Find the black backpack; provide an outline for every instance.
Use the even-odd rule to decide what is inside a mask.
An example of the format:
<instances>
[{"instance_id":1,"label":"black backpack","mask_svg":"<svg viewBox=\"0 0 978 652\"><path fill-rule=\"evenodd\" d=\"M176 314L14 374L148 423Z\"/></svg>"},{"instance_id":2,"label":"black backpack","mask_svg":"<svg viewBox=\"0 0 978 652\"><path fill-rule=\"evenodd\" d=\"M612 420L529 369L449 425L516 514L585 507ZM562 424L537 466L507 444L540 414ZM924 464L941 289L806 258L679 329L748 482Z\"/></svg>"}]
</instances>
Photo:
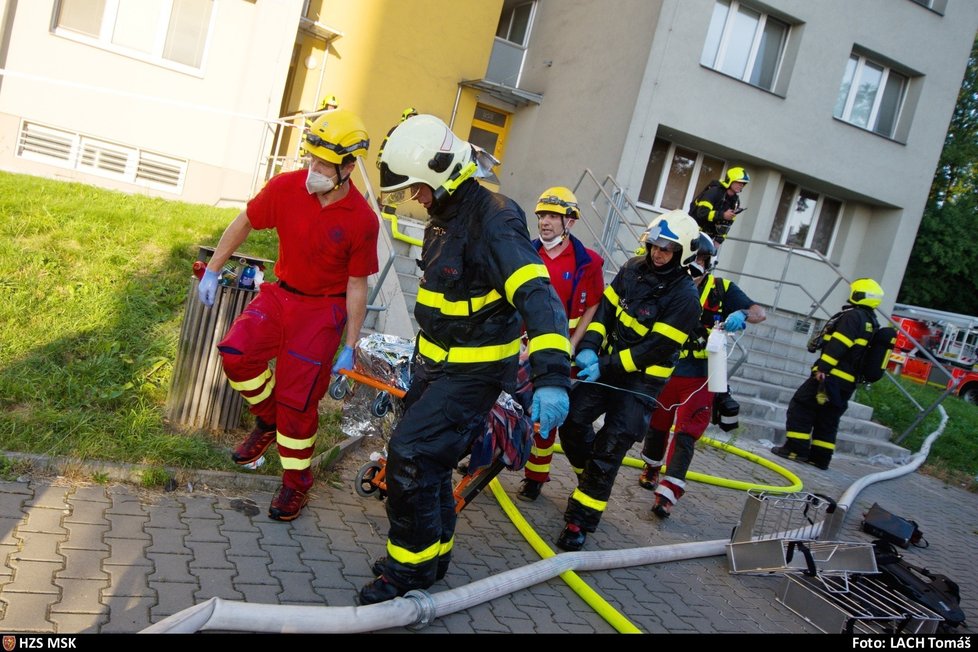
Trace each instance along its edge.
<instances>
[{"instance_id":1,"label":"black backpack","mask_svg":"<svg viewBox=\"0 0 978 652\"><path fill-rule=\"evenodd\" d=\"M870 383L875 382L881 379L886 369L890 354L895 345L896 335L896 330L891 327L875 328L863 354L859 365L858 374L860 381Z\"/></svg>"},{"instance_id":2,"label":"black backpack","mask_svg":"<svg viewBox=\"0 0 978 652\"><path fill-rule=\"evenodd\" d=\"M949 633L951 629L965 623L965 615L960 606L960 592L957 584L945 575L933 573L926 569L907 563L890 543L877 539L873 544L877 567L880 573L879 579L889 588L924 606L944 618L943 629L944 633Z\"/></svg>"}]
</instances>

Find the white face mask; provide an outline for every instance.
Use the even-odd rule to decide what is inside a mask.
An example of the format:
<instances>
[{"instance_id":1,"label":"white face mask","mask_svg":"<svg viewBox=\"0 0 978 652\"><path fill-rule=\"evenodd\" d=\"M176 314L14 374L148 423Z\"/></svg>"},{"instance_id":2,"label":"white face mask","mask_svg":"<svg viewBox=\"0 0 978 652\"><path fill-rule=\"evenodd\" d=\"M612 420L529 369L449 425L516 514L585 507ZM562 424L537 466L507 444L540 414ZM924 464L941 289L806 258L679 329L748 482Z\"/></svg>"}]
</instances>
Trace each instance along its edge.
<instances>
[{"instance_id":1,"label":"white face mask","mask_svg":"<svg viewBox=\"0 0 978 652\"><path fill-rule=\"evenodd\" d=\"M314 171L310 168L307 173L307 178L305 182L306 189L309 194L327 193L331 191L336 187L336 183L332 177L327 177Z\"/></svg>"},{"instance_id":2,"label":"white face mask","mask_svg":"<svg viewBox=\"0 0 978 652\"><path fill-rule=\"evenodd\" d=\"M564 240L566 236L564 234L549 241L543 240L541 237L541 242L546 250L550 250L556 247L561 244Z\"/></svg>"}]
</instances>

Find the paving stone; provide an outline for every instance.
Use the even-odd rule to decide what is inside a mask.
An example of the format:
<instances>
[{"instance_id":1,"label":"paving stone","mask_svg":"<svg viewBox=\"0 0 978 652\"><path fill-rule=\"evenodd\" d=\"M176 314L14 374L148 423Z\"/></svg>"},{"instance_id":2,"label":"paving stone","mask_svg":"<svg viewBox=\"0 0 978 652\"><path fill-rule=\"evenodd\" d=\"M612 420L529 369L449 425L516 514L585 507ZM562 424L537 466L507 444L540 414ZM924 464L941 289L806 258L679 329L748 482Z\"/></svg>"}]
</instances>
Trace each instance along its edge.
<instances>
[{"instance_id":1,"label":"paving stone","mask_svg":"<svg viewBox=\"0 0 978 652\"><path fill-rule=\"evenodd\" d=\"M296 572L303 569L303 564L299 557L301 551L301 547L295 546L263 545L264 549L271 559L269 570L274 573L279 571Z\"/></svg>"},{"instance_id":2,"label":"paving stone","mask_svg":"<svg viewBox=\"0 0 978 652\"><path fill-rule=\"evenodd\" d=\"M143 529L148 521L148 517L144 514L116 513L107 512L106 517L110 523L110 530L105 537L120 539L149 539L150 537Z\"/></svg>"},{"instance_id":3,"label":"paving stone","mask_svg":"<svg viewBox=\"0 0 978 652\"><path fill-rule=\"evenodd\" d=\"M233 570L234 566L227 560L227 545L216 542L207 542L192 541L186 542L186 546L191 549L193 558L190 565L192 573L198 569L208 568L213 569L226 569Z\"/></svg>"},{"instance_id":4,"label":"paving stone","mask_svg":"<svg viewBox=\"0 0 978 652\"><path fill-rule=\"evenodd\" d=\"M55 579L61 579L108 580L108 575L100 568L107 555L106 551L99 551L62 548L60 553L64 556L65 567L55 573Z\"/></svg>"},{"instance_id":5,"label":"paving stone","mask_svg":"<svg viewBox=\"0 0 978 652\"><path fill-rule=\"evenodd\" d=\"M181 496L179 499L184 506L184 518L204 518L219 519L220 517L215 510L215 508L218 502L217 498L210 496Z\"/></svg>"},{"instance_id":6,"label":"paving stone","mask_svg":"<svg viewBox=\"0 0 978 652\"><path fill-rule=\"evenodd\" d=\"M313 588L313 582L314 578L312 572L295 572L281 571L275 574L282 587L282 591L279 595L280 604L301 604L305 603L320 604L322 599Z\"/></svg>"},{"instance_id":7,"label":"paving stone","mask_svg":"<svg viewBox=\"0 0 978 652\"><path fill-rule=\"evenodd\" d=\"M117 515L142 516L146 514L146 510L142 506L139 496L133 493L131 489L123 485L115 485L107 490L107 496L111 499L111 504L106 511L106 516Z\"/></svg>"},{"instance_id":8,"label":"paving stone","mask_svg":"<svg viewBox=\"0 0 978 652\"><path fill-rule=\"evenodd\" d=\"M110 584L103 592L103 597L155 597L155 593L148 587L148 576L152 569L149 560L145 560L146 565L138 566L126 566L103 564L103 570L110 575Z\"/></svg>"},{"instance_id":9,"label":"paving stone","mask_svg":"<svg viewBox=\"0 0 978 652\"><path fill-rule=\"evenodd\" d=\"M307 560L304 565L312 572L314 578L312 584L317 589L326 589L347 590L358 589L360 585L351 581L348 575L344 570L344 564L340 562L334 562L314 560ZM366 577L371 575L365 566L363 582L366 583Z\"/></svg>"},{"instance_id":10,"label":"paving stone","mask_svg":"<svg viewBox=\"0 0 978 652\"><path fill-rule=\"evenodd\" d=\"M32 482L22 481L0 480L0 493L5 494L18 494L26 496L30 496L34 494L33 484Z\"/></svg>"},{"instance_id":11,"label":"paving stone","mask_svg":"<svg viewBox=\"0 0 978 652\"><path fill-rule=\"evenodd\" d=\"M268 567L269 561L268 557L263 558L259 557L233 557L229 556L228 559L233 565L235 570L234 583L236 587L240 584L259 585L270 584L278 586L280 582L278 575L270 572Z\"/></svg>"},{"instance_id":12,"label":"paving stone","mask_svg":"<svg viewBox=\"0 0 978 652\"><path fill-rule=\"evenodd\" d=\"M0 596L0 602L5 604L2 625L4 632L11 632L26 633L33 632L55 632L55 624L49 620L47 615L52 604L58 601L60 596L56 593L46 592L11 593L5 590Z\"/></svg>"},{"instance_id":13,"label":"paving stone","mask_svg":"<svg viewBox=\"0 0 978 652\"><path fill-rule=\"evenodd\" d=\"M152 597L129 596L125 595L103 596L103 602L109 609L109 622L102 626L100 633L137 633L152 624L149 619L149 611L156 603L155 590Z\"/></svg>"},{"instance_id":14,"label":"paving stone","mask_svg":"<svg viewBox=\"0 0 978 652\"><path fill-rule=\"evenodd\" d=\"M330 542L328 538L322 535L316 536L294 535L293 540L298 542L301 548L300 557L304 562L312 560L329 561L336 561L341 558L330 551Z\"/></svg>"},{"instance_id":15,"label":"paving stone","mask_svg":"<svg viewBox=\"0 0 978 652\"><path fill-rule=\"evenodd\" d=\"M101 501L82 500L75 497L70 497L68 501L70 506L70 513L62 520L66 527L71 524L95 524L108 526L109 522L106 516L106 510L112 503Z\"/></svg>"},{"instance_id":16,"label":"paving stone","mask_svg":"<svg viewBox=\"0 0 978 652\"><path fill-rule=\"evenodd\" d=\"M54 573L62 569L65 565L61 562L25 560L11 559L9 562L14 571L14 579L4 587L4 595L27 593L59 593L60 589L53 584Z\"/></svg>"},{"instance_id":17,"label":"paving stone","mask_svg":"<svg viewBox=\"0 0 978 652\"><path fill-rule=\"evenodd\" d=\"M291 538L291 529L287 523L269 520L255 522L256 527L261 531L260 541L263 546L272 546L276 545L287 546L298 546L299 544Z\"/></svg>"},{"instance_id":18,"label":"paving stone","mask_svg":"<svg viewBox=\"0 0 978 652\"><path fill-rule=\"evenodd\" d=\"M226 536L231 532L260 532L253 522L253 518L265 518L263 508L258 507L259 511L257 516L253 517L247 515L229 506L222 506L215 509L216 514L221 518L222 523L220 527L221 532Z\"/></svg>"},{"instance_id":19,"label":"paving stone","mask_svg":"<svg viewBox=\"0 0 978 652\"><path fill-rule=\"evenodd\" d=\"M195 605L196 601L194 597L199 588L196 578L194 582L189 583L162 581L151 581L149 586L158 596L159 602L150 608L150 618L155 623L163 619Z\"/></svg>"},{"instance_id":20,"label":"paving stone","mask_svg":"<svg viewBox=\"0 0 978 652\"><path fill-rule=\"evenodd\" d=\"M244 584L235 582L234 586L244 597L244 601L255 604L280 604L279 594L281 587L277 584Z\"/></svg>"},{"instance_id":21,"label":"paving stone","mask_svg":"<svg viewBox=\"0 0 978 652\"><path fill-rule=\"evenodd\" d=\"M252 556L266 558L270 555L261 547L259 539L261 533L256 529L253 531L231 531L221 530L229 543L227 556Z\"/></svg>"},{"instance_id":22,"label":"paving stone","mask_svg":"<svg viewBox=\"0 0 978 652\"><path fill-rule=\"evenodd\" d=\"M86 523L65 522L65 527L68 532L67 539L60 544L60 550L73 549L109 551L109 546L104 540L106 533L110 530L107 520L105 525Z\"/></svg>"},{"instance_id":23,"label":"paving stone","mask_svg":"<svg viewBox=\"0 0 978 652\"><path fill-rule=\"evenodd\" d=\"M227 543L227 538L220 531L220 527L223 523L221 519L217 518L205 518L193 517L195 518L184 517L183 522L188 532L187 531L186 541L198 541Z\"/></svg>"},{"instance_id":24,"label":"paving stone","mask_svg":"<svg viewBox=\"0 0 978 652\"><path fill-rule=\"evenodd\" d=\"M66 499L68 491L68 487L51 485L42 483L35 484L33 496L27 501L26 506L32 508L46 508L50 509L63 510L69 508Z\"/></svg>"},{"instance_id":25,"label":"paving stone","mask_svg":"<svg viewBox=\"0 0 978 652\"><path fill-rule=\"evenodd\" d=\"M22 518L0 518L0 545L12 545L19 546L20 542L16 535L20 527L26 519L26 515Z\"/></svg>"},{"instance_id":26,"label":"paving stone","mask_svg":"<svg viewBox=\"0 0 978 652\"><path fill-rule=\"evenodd\" d=\"M191 554L191 549L185 545L185 539L190 531L182 529L160 528L152 528L146 527L145 531L150 537L151 543L147 548L147 553L153 554L158 553L181 554Z\"/></svg>"},{"instance_id":27,"label":"paving stone","mask_svg":"<svg viewBox=\"0 0 978 652\"><path fill-rule=\"evenodd\" d=\"M110 554L103 564L110 565L135 566L151 566L151 562L146 557L146 550L150 542L148 535L143 538L137 539L105 537L105 542L109 546Z\"/></svg>"},{"instance_id":28,"label":"paving stone","mask_svg":"<svg viewBox=\"0 0 978 652\"><path fill-rule=\"evenodd\" d=\"M21 541L21 549L14 557L23 560L48 561L63 563L64 557L56 551L65 538L65 535L40 532L20 531L18 537Z\"/></svg>"},{"instance_id":29,"label":"paving stone","mask_svg":"<svg viewBox=\"0 0 978 652\"><path fill-rule=\"evenodd\" d=\"M149 552L147 555L149 560L153 562L154 571L148 574L148 580L150 584L154 582L181 583L196 583L196 576L190 573L189 565L193 558L189 555Z\"/></svg>"},{"instance_id":30,"label":"paving stone","mask_svg":"<svg viewBox=\"0 0 978 652\"><path fill-rule=\"evenodd\" d=\"M104 613L94 614L60 613L56 612L50 613L50 620L55 624L55 631L59 634L97 634L103 625L108 622L108 610L106 609Z\"/></svg>"},{"instance_id":31,"label":"paving stone","mask_svg":"<svg viewBox=\"0 0 978 652\"><path fill-rule=\"evenodd\" d=\"M66 530L62 525L62 521L69 512L67 508L60 509L56 508L47 508L33 507L28 512L28 518L20 527L20 532L31 532L61 534L67 534Z\"/></svg>"},{"instance_id":32,"label":"paving stone","mask_svg":"<svg viewBox=\"0 0 978 652\"><path fill-rule=\"evenodd\" d=\"M198 580L199 588L194 595L196 601L200 602L213 597L218 597L229 600L242 600L243 596L233 585L232 579L236 573L234 569L202 568L197 568L192 571Z\"/></svg>"},{"instance_id":33,"label":"paving stone","mask_svg":"<svg viewBox=\"0 0 978 652\"><path fill-rule=\"evenodd\" d=\"M182 520L184 508L183 504L174 502L174 504L163 506L158 505L148 510L148 515L149 519L146 525L146 529L188 530L190 526Z\"/></svg>"},{"instance_id":34,"label":"paving stone","mask_svg":"<svg viewBox=\"0 0 978 652\"><path fill-rule=\"evenodd\" d=\"M101 591L109 586L109 577L107 573L104 580L85 579L55 579L54 583L61 588L61 599L52 605L51 611L84 614L98 614L108 611L99 602Z\"/></svg>"}]
</instances>

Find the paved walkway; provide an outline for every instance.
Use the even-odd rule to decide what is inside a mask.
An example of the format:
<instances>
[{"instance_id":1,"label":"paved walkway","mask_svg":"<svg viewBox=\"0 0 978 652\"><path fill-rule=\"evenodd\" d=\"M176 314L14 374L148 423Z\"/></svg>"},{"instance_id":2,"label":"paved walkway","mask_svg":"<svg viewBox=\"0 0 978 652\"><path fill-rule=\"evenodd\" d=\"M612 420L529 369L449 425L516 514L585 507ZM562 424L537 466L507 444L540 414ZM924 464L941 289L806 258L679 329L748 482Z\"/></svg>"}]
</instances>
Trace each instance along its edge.
<instances>
[{"instance_id":1,"label":"paved walkway","mask_svg":"<svg viewBox=\"0 0 978 652\"><path fill-rule=\"evenodd\" d=\"M0 484L0 631L52 633L135 632L211 597L267 604L350 606L359 587L370 579L369 562L384 552L387 522L381 500L360 497L352 490L354 474L377 441L368 440L339 463L334 481L320 481L304 514L291 524L275 522L265 516L274 487L256 477L249 488L221 490L221 474L192 490L148 491L126 484L103 486L51 477L24 478ZM777 601L782 578L730 574L725 556L581 574L588 583L643 633L811 633L817 630ZM844 540L868 543L870 538L858 530L862 514L875 502L919 522L931 547L906 551L907 560L950 576L960 583L965 613L978 624L978 496L916 473L870 486L858 498L844 526ZM746 493L694 482L670 519L663 522L650 514L651 494L637 486L638 469L623 468L599 531L589 537L586 550L609 550L728 538L745 502ZM616 631L557 578L434 621L424 631L434 633L610 633ZM460 515L453 564L446 578L431 588L434 593L539 560L488 491L479 497ZM557 455L553 479L537 502L515 504L546 541L552 542L562 527L562 511L574 482L565 458ZM858 478L883 469L860 460L838 456L829 472L784 462L804 480L805 490L837 497ZM692 469L728 478L783 485L784 480L758 465L708 446L699 447ZM499 480L512 497L522 475L504 471ZM773 460L763 448L752 449Z\"/></svg>"}]
</instances>

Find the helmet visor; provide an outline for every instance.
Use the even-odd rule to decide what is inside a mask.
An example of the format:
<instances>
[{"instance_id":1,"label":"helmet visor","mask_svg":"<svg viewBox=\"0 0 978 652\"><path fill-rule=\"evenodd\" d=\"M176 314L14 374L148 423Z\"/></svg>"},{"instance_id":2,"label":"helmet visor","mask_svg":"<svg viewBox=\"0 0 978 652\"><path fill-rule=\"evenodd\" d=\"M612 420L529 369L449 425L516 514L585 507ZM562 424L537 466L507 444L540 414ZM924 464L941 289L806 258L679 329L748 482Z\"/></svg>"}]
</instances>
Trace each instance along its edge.
<instances>
[{"instance_id":1,"label":"helmet visor","mask_svg":"<svg viewBox=\"0 0 978 652\"><path fill-rule=\"evenodd\" d=\"M567 201L560 198L555 195L547 195L538 200L537 212L547 212L547 208L541 208L541 205L545 207L557 207L565 209L561 211L555 210L548 212L553 212L567 215L575 218L578 210L578 203Z\"/></svg>"},{"instance_id":2,"label":"helmet visor","mask_svg":"<svg viewBox=\"0 0 978 652\"><path fill-rule=\"evenodd\" d=\"M353 153L359 149L367 149L369 146L369 141L364 140L358 141L345 147L327 141L315 134L311 133L306 135L306 142L313 147L321 147L333 152L341 156Z\"/></svg>"}]
</instances>

